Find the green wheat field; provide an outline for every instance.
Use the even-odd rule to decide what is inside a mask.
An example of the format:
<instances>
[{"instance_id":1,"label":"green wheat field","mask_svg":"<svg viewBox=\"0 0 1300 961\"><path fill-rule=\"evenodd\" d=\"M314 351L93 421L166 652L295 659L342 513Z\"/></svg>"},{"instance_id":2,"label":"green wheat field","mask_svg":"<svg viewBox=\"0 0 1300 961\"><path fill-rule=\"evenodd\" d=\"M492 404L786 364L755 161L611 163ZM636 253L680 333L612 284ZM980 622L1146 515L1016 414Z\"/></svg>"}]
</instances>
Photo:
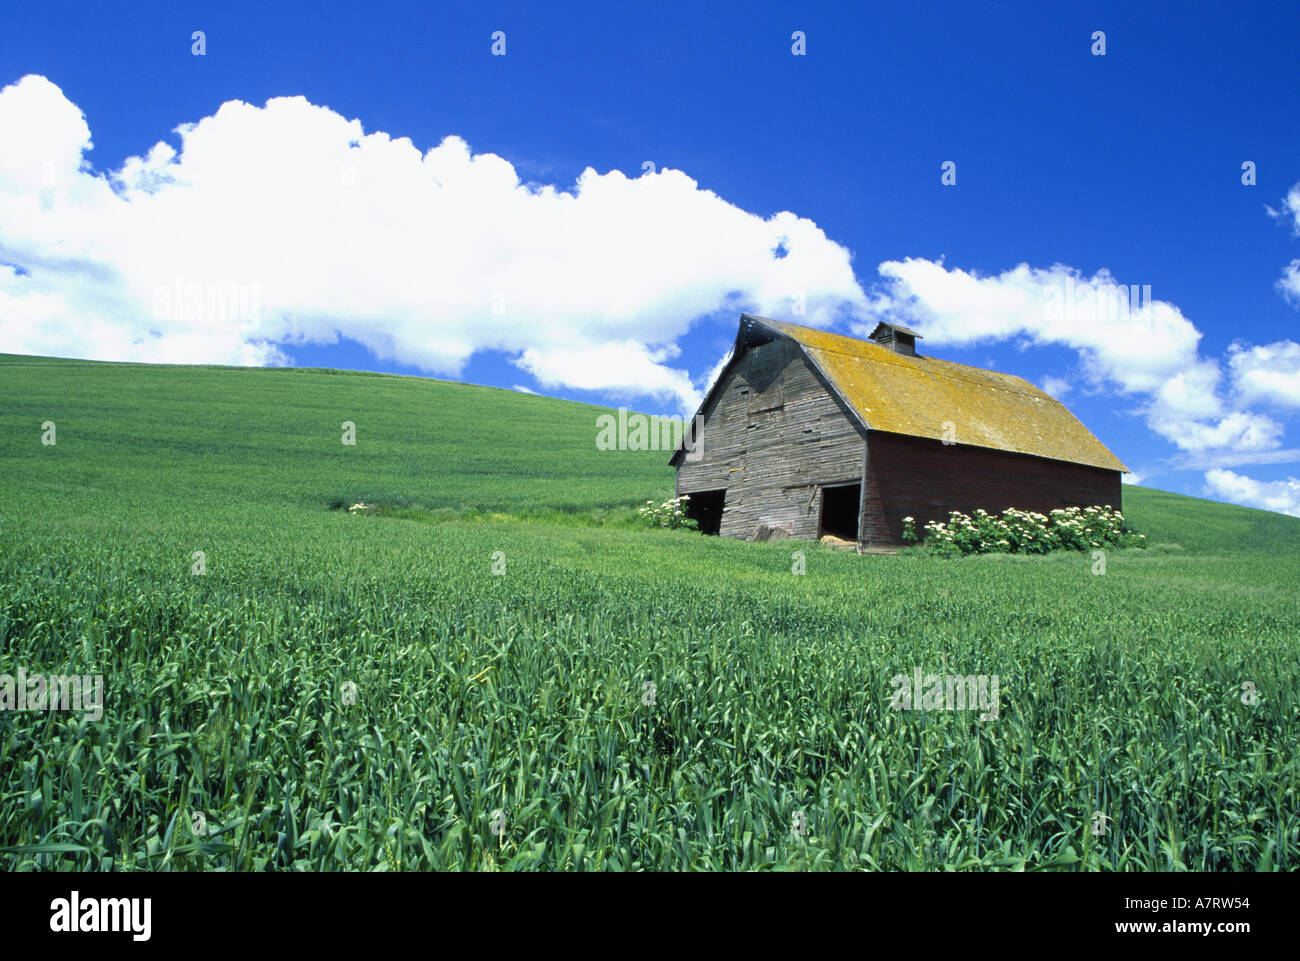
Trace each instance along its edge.
<instances>
[{"instance_id":1,"label":"green wheat field","mask_svg":"<svg viewBox=\"0 0 1300 961\"><path fill-rule=\"evenodd\" d=\"M674 489L666 454L596 450L596 407L487 388L400 377L331 371L140 366L0 356L0 673L103 675L103 712L0 710L0 867L9 870L1116 870L1300 870L1300 519L1127 486L1124 512L1153 546L1109 553L1104 577L1089 556L859 556L805 543L752 544L636 526L635 507ZM891 710L891 676L922 672L998 675L1000 712ZM793 574L792 551L806 550L806 574ZM355 423L355 446L341 443L343 421Z\"/></svg>"}]
</instances>

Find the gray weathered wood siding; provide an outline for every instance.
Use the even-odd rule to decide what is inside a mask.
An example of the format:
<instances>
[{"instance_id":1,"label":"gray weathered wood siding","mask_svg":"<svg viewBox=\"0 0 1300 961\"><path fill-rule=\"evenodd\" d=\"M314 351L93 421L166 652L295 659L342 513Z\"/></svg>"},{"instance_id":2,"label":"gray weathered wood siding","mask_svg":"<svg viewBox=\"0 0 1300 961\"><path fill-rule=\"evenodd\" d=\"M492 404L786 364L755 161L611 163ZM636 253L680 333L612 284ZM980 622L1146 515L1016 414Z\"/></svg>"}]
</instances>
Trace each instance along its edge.
<instances>
[{"instance_id":1,"label":"gray weathered wood siding","mask_svg":"<svg viewBox=\"0 0 1300 961\"><path fill-rule=\"evenodd\" d=\"M814 538L820 533L821 485L861 482L866 437L793 341L780 338L747 350L726 373L703 411L703 458L695 462L680 459L676 482L677 494L714 490L726 490L720 533L724 536L751 537L761 523L783 528L793 537Z\"/></svg>"}]
</instances>

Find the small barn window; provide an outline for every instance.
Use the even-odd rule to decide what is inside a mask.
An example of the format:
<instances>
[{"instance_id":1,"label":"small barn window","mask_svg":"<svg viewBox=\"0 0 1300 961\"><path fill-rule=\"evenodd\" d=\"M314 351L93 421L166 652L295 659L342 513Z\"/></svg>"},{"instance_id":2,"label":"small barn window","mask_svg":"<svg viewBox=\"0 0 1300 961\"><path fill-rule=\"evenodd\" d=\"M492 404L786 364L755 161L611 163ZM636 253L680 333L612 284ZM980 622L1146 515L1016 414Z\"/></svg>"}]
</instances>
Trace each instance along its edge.
<instances>
[{"instance_id":1,"label":"small barn window","mask_svg":"<svg viewBox=\"0 0 1300 961\"><path fill-rule=\"evenodd\" d=\"M847 484L823 488L821 514L820 533L854 541L858 539L861 484Z\"/></svg>"},{"instance_id":2,"label":"small barn window","mask_svg":"<svg viewBox=\"0 0 1300 961\"><path fill-rule=\"evenodd\" d=\"M687 516L697 522L701 533L712 535L720 534L721 521L725 499L725 490L716 490L712 491L694 492L688 495L687 508Z\"/></svg>"}]
</instances>

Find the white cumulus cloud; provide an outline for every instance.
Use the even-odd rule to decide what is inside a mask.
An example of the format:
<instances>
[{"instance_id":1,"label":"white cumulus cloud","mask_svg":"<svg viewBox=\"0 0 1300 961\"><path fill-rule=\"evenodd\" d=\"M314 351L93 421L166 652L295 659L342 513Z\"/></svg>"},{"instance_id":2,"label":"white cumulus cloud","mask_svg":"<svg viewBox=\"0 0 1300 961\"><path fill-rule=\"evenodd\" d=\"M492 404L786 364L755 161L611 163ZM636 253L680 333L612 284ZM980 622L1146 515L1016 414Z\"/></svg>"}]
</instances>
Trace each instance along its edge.
<instances>
[{"instance_id":1,"label":"white cumulus cloud","mask_svg":"<svg viewBox=\"0 0 1300 961\"><path fill-rule=\"evenodd\" d=\"M1043 378L1041 386L1044 391L1053 397L1059 400L1066 396L1073 387L1067 379L1049 375Z\"/></svg>"},{"instance_id":2,"label":"white cumulus cloud","mask_svg":"<svg viewBox=\"0 0 1300 961\"><path fill-rule=\"evenodd\" d=\"M1300 517L1300 479L1289 477L1284 480L1268 482L1256 480L1225 469L1215 469L1206 472L1207 492L1233 502Z\"/></svg>"},{"instance_id":3,"label":"white cumulus cloud","mask_svg":"<svg viewBox=\"0 0 1300 961\"><path fill-rule=\"evenodd\" d=\"M1289 222L1294 235L1300 236L1300 182L1291 187L1280 210L1265 206L1271 216L1283 222ZM1288 300L1300 307L1300 259L1294 259L1285 267L1277 282L1277 287Z\"/></svg>"},{"instance_id":4,"label":"white cumulus cloud","mask_svg":"<svg viewBox=\"0 0 1300 961\"><path fill-rule=\"evenodd\" d=\"M1235 388L1243 400L1268 402L1283 407L1300 409L1300 343L1286 340L1265 345L1249 346L1239 343L1231 344L1228 360Z\"/></svg>"},{"instance_id":5,"label":"white cumulus cloud","mask_svg":"<svg viewBox=\"0 0 1300 961\"><path fill-rule=\"evenodd\" d=\"M1284 222L1290 220L1293 232L1300 237L1300 182L1291 187L1283 201L1281 210L1265 206L1271 216Z\"/></svg>"},{"instance_id":6,"label":"white cumulus cloud","mask_svg":"<svg viewBox=\"0 0 1300 961\"><path fill-rule=\"evenodd\" d=\"M1283 269L1283 273L1277 282L1277 286L1287 299L1300 306L1300 259L1296 259Z\"/></svg>"},{"instance_id":7,"label":"white cumulus cloud","mask_svg":"<svg viewBox=\"0 0 1300 961\"><path fill-rule=\"evenodd\" d=\"M450 136L428 151L299 97L273 99L260 107L237 101L178 129L180 148L162 141L107 173L90 167L91 130L81 111L49 80L32 74L0 93L0 351L121 360L255 364L284 362L282 345L354 339L381 357L435 373L456 374L475 351L501 349L545 384L659 397L693 409L703 385L674 363L677 340L699 319L718 311L744 309L784 317L801 297L807 323L825 326L861 310L866 301L851 269L851 255L812 222L787 211L763 217L734 206L678 170L637 176L586 169L568 189L522 182L511 163Z\"/></svg>"}]
</instances>

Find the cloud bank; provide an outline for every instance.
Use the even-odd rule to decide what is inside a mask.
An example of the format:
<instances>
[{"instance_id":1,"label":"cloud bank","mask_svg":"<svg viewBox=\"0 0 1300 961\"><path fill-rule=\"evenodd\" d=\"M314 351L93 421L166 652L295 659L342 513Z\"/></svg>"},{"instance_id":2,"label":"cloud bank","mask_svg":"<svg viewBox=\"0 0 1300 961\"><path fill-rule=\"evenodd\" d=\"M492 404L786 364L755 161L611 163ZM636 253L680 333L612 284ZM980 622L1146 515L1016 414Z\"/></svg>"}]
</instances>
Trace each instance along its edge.
<instances>
[{"instance_id":1,"label":"cloud bank","mask_svg":"<svg viewBox=\"0 0 1300 961\"><path fill-rule=\"evenodd\" d=\"M178 127L179 150L164 141L104 174L90 167L91 131L84 115L51 81L33 74L0 92L0 351L131 361L273 364L285 362L284 345L354 339L382 358L453 377L477 350L503 350L543 385L658 397L693 411L703 384L675 365L676 341L700 318L725 309L789 316L797 298L807 323L828 327L866 303L846 251L810 221L784 211L765 218L733 206L680 171L666 170L636 177L585 169L570 190L522 182L511 163L450 136L428 152L298 97L269 100L263 108L232 100L209 117Z\"/></svg>"},{"instance_id":2,"label":"cloud bank","mask_svg":"<svg viewBox=\"0 0 1300 961\"><path fill-rule=\"evenodd\" d=\"M1290 190L1284 199L1281 210L1267 208L1270 215L1283 222L1289 222L1294 236L1300 236L1300 183L1296 183ZM1278 288L1286 298L1300 308L1300 259L1294 259L1283 269L1281 277L1277 281Z\"/></svg>"},{"instance_id":3,"label":"cloud bank","mask_svg":"<svg viewBox=\"0 0 1300 961\"><path fill-rule=\"evenodd\" d=\"M1300 479L1290 477L1285 480L1270 482L1259 481L1224 469L1214 469L1206 473L1207 491L1232 502L1274 511L1300 517Z\"/></svg>"}]
</instances>

